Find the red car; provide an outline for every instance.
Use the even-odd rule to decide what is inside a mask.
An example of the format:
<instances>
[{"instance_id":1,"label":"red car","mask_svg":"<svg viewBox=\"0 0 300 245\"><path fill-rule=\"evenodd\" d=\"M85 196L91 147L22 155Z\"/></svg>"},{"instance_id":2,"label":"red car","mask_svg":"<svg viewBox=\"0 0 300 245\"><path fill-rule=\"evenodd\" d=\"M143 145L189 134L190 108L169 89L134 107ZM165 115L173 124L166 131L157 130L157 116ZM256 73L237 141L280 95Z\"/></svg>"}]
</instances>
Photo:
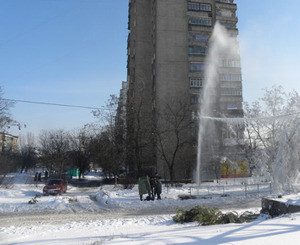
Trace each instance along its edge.
<instances>
[{"instance_id":1,"label":"red car","mask_svg":"<svg viewBox=\"0 0 300 245\"><path fill-rule=\"evenodd\" d=\"M43 189L44 196L45 195L53 194L54 195L59 194L66 193L67 189L67 182L65 180L61 179L51 179Z\"/></svg>"}]
</instances>

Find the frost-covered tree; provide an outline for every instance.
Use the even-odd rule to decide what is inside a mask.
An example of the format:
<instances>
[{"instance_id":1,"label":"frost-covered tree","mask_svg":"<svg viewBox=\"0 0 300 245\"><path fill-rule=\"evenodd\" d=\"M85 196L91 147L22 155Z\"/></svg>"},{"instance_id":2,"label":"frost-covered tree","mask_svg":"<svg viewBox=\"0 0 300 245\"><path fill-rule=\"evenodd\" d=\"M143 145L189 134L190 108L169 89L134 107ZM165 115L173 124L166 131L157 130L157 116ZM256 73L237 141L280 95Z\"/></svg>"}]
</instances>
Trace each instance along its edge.
<instances>
[{"instance_id":1,"label":"frost-covered tree","mask_svg":"<svg viewBox=\"0 0 300 245\"><path fill-rule=\"evenodd\" d=\"M288 192L298 192L299 188L296 187L300 179L300 119L299 121L293 125L282 132L279 143L278 151L275 159L272 165L272 172L274 187L275 192L279 193Z\"/></svg>"},{"instance_id":2,"label":"frost-covered tree","mask_svg":"<svg viewBox=\"0 0 300 245\"><path fill-rule=\"evenodd\" d=\"M300 170L299 157L299 128L300 106L300 95L295 91L288 93L280 86L274 86L270 89L266 89L263 97L251 105L245 104L244 108L246 121L246 155L253 168L257 173L262 174L266 172L270 174L275 185L277 192L291 190L291 185L298 177L298 171Z\"/></svg>"}]
</instances>

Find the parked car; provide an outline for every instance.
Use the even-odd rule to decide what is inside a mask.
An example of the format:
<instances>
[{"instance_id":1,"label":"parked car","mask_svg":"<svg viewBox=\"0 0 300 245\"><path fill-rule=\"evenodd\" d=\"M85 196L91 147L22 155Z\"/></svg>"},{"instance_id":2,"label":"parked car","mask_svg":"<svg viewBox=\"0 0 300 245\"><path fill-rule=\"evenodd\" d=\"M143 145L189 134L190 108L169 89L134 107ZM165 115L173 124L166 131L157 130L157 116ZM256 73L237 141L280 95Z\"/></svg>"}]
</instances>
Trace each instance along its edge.
<instances>
[{"instance_id":1,"label":"parked car","mask_svg":"<svg viewBox=\"0 0 300 245\"><path fill-rule=\"evenodd\" d=\"M67 189L67 182L65 180L61 179L50 179L46 185L45 185L43 189L43 193L46 195L52 194L55 195L59 194L66 193Z\"/></svg>"}]
</instances>

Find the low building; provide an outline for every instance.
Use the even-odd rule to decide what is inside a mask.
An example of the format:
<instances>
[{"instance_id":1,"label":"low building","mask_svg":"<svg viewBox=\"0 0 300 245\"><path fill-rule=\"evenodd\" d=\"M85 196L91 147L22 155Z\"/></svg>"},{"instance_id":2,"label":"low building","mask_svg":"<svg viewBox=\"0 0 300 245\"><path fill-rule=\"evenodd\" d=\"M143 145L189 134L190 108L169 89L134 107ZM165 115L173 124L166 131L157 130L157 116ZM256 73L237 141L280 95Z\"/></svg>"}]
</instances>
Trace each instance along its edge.
<instances>
[{"instance_id":1,"label":"low building","mask_svg":"<svg viewBox=\"0 0 300 245\"><path fill-rule=\"evenodd\" d=\"M1 152L17 152L18 148L18 137L7 133L1 132L0 133L0 140Z\"/></svg>"}]
</instances>

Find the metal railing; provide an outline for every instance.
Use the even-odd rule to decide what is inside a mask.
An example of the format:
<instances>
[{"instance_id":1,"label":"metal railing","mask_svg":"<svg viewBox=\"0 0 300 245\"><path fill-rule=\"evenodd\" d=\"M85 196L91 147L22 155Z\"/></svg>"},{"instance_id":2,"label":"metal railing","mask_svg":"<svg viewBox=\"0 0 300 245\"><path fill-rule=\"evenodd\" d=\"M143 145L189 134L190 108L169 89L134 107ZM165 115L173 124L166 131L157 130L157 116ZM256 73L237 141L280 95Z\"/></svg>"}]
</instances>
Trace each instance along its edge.
<instances>
[{"instance_id":1,"label":"metal railing","mask_svg":"<svg viewBox=\"0 0 300 245\"><path fill-rule=\"evenodd\" d=\"M272 187L271 183L245 184L247 183L243 184L233 185L207 185L193 186L189 188L189 194L192 195L214 195L229 196L253 195L268 194L272 194Z\"/></svg>"}]
</instances>

